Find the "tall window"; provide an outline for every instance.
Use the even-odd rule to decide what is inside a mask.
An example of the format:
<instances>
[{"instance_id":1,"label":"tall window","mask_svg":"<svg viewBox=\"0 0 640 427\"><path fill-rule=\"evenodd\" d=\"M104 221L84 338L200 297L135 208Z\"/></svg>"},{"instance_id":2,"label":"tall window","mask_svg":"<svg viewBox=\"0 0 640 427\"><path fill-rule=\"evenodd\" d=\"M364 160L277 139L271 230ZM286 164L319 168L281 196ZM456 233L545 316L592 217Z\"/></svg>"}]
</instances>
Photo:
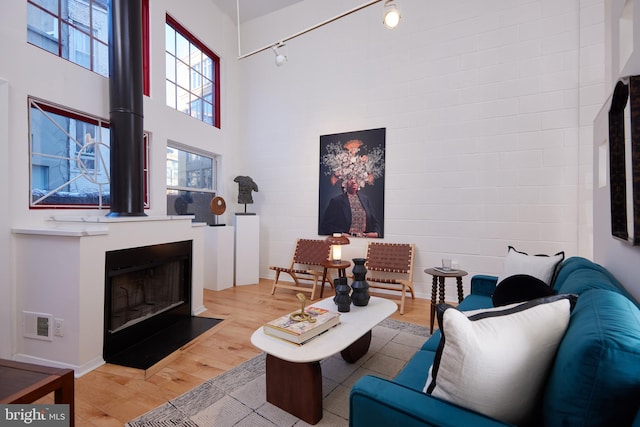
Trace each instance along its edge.
<instances>
[{"instance_id":1,"label":"tall window","mask_svg":"<svg viewBox=\"0 0 640 427\"><path fill-rule=\"evenodd\" d=\"M217 172L218 156L204 153L198 153L193 150L170 144L167 148L166 170L167 200L167 212L171 215L195 215L195 220L201 222L214 223L215 219L211 213L210 206L212 198L216 195L217 181Z\"/></svg>"},{"instance_id":2,"label":"tall window","mask_svg":"<svg viewBox=\"0 0 640 427\"><path fill-rule=\"evenodd\" d=\"M167 15L166 22L166 102L168 106L213 126L220 128L219 58L209 49L172 18Z\"/></svg>"},{"instance_id":3,"label":"tall window","mask_svg":"<svg viewBox=\"0 0 640 427\"><path fill-rule=\"evenodd\" d=\"M108 76L109 69L108 54L108 0L27 0L27 38L28 42L104 76Z\"/></svg>"},{"instance_id":4,"label":"tall window","mask_svg":"<svg viewBox=\"0 0 640 427\"><path fill-rule=\"evenodd\" d=\"M105 207L109 206L110 186L110 156L109 152L110 134L108 121L38 100L29 99L30 151L31 185L30 208L43 207L47 208L60 207L76 208ZM146 167L148 163L148 134L144 134L144 159L145 207L148 207L148 171Z\"/></svg>"},{"instance_id":5,"label":"tall window","mask_svg":"<svg viewBox=\"0 0 640 427\"><path fill-rule=\"evenodd\" d=\"M39 47L108 78L109 74L108 36L109 28L108 17L110 0L27 0L27 39L29 43ZM150 92L149 86L149 13L148 0L142 0L142 18L143 70L144 94L149 96Z\"/></svg>"}]
</instances>

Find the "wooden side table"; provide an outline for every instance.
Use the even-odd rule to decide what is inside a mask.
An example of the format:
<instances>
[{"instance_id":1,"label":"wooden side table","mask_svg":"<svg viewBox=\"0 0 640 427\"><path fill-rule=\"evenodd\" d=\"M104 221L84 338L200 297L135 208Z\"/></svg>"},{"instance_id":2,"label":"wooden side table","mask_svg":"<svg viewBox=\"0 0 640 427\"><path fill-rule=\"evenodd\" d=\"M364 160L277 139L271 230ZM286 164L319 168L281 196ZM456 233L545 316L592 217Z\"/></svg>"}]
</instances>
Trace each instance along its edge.
<instances>
[{"instance_id":1,"label":"wooden side table","mask_svg":"<svg viewBox=\"0 0 640 427\"><path fill-rule=\"evenodd\" d=\"M464 297L462 283L462 278L468 274L465 270L453 270L449 272L445 272L434 268L428 268L424 270L425 273L433 276L432 283L431 309L430 318L430 332L433 333L435 314L436 299L439 293L438 303L444 303L445 287L445 278L456 278L458 297L458 302L460 303Z\"/></svg>"},{"instance_id":2,"label":"wooden side table","mask_svg":"<svg viewBox=\"0 0 640 427\"><path fill-rule=\"evenodd\" d=\"M320 294L320 298L323 298L324 285L327 280L328 273L328 269L338 269L338 277L346 277L346 270L351 264L351 262L342 260L339 262L335 262L331 260L327 260L323 265L323 269L324 268ZM330 286L333 287L333 283L329 282Z\"/></svg>"},{"instance_id":3,"label":"wooden side table","mask_svg":"<svg viewBox=\"0 0 640 427\"><path fill-rule=\"evenodd\" d=\"M69 404L70 427L74 427L74 370L68 369L56 368L8 360L0 359L0 404L16 404L31 403L54 391L54 403L59 404Z\"/></svg>"}]
</instances>

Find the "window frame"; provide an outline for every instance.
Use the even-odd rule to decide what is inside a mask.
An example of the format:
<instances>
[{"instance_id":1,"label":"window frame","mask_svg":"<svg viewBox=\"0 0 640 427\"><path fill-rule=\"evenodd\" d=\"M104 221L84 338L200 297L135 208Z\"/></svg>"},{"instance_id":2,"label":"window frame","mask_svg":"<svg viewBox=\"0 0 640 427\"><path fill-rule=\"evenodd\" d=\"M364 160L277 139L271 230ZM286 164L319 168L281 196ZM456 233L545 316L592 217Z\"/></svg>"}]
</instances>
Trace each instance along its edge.
<instances>
[{"instance_id":1,"label":"window frame","mask_svg":"<svg viewBox=\"0 0 640 427\"><path fill-rule=\"evenodd\" d=\"M85 28L77 23L70 19L63 18L61 8L62 4L62 0L57 0L57 10L55 13L42 6L36 0L27 0L27 12L31 6L47 15L57 22L56 30L57 32L57 56L68 61L108 78L109 67L107 54L106 62L107 64L106 75L95 69L95 57L96 43L103 46L108 53L108 27L106 41L95 35L97 31L94 27L95 24L93 16L94 10L94 4L100 3L96 0L86 0L89 11L89 26ZM80 33L88 39L89 49L89 65L88 67L81 63L64 56L64 50L65 46L71 50L70 42L62 37L63 31L63 25L67 25L71 29ZM53 52L40 45L31 42L27 36L27 43L42 49L53 54ZM108 23L108 18L110 2L107 0L105 5L106 9L107 21ZM27 23L27 32L31 31Z\"/></svg>"},{"instance_id":2,"label":"window frame","mask_svg":"<svg viewBox=\"0 0 640 427\"><path fill-rule=\"evenodd\" d=\"M109 208L110 204L106 203L102 204L90 203L65 204L57 203L46 204L34 203L33 196L34 187L33 176L34 165L39 166L33 162L33 157L41 155L44 153L34 153L33 146L32 136L34 132L32 128L32 107L34 103L39 110L106 129L110 129L110 123L108 120L34 97L29 96L27 100L29 135L28 141L29 147L29 209L39 210L40 209L98 209ZM144 198L144 209L150 209L149 186L150 179L149 172L149 148L151 136L150 132L144 130L143 139L143 176ZM100 141L106 144L110 147L110 141ZM107 184L110 192L110 188L111 182ZM71 157L66 161L71 162ZM112 173L109 169L108 174Z\"/></svg>"},{"instance_id":3,"label":"window frame","mask_svg":"<svg viewBox=\"0 0 640 427\"><path fill-rule=\"evenodd\" d=\"M193 215L192 221L210 224L217 224L218 219L211 209L211 203L218 194L221 155L202 150L173 141L168 140L167 147L165 180L167 215ZM170 163L178 166L183 163L180 159L180 154L177 158L173 154L173 149L185 153L187 160L191 155L211 160L211 175L210 188L201 186L189 186L189 172L198 171L197 169L188 169L190 165L184 162L185 170L180 171L179 167L171 167ZM181 175L186 180L185 185L176 185L170 184L170 179L179 184Z\"/></svg>"},{"instance_id":4,"label":"window frame","mask_svg":"<svg viewBox=\"0 0 640 427\"><path fill-rule=\"evenodd\" d=\"M27 14L30 6L31 6L50 16L58 22L57 29L58 35L56 56L70 62L103 76L109 78L109 59L107 54L107 69L106 74L102 74L94 69L94 57L93 53L95 48L94 40L105 46L108 53L109 47L109 40L104 41L99 38L94 36L93 19L90 20L91 25L88 32L83 30L70 22L64 21L69 25L89 37L90 43L90 67L88 68L81 64L63 56L63 41L60 35L63 20L61 16L61 0L57 0L57 15L53 14L51 11L40 5L34 0L27 0ZM149 19L149 0L141 0L142 21L141 23L142 35L143 86L143 94L150 97L150 41L149 30L150 26ZM30 42L27 36L27 43L53 54L53 52L40 45ZM93 14L93 4L96 0L86 0L89 5L90 14ZM110 8L111 2L106 0L107 16L110 12ZM30 30L27 24L27 35Z\"/></svg>"},{"instance_id":5,"label":"window frame","mask_svg":"<svg viewBox=\"0 0 640 427\"><path fill-rule=\"evenodd\" d=\"M203 187L194 187L175 185L171 185L167 183L167 178L165 173L165 185L167 191L173 190L174 191L194 191L211 193L215 195L218 193L218 176L220 164L220 155L202 150L173 141L167 141L167 155L164 160L169 161L169 149L178 150L189 154L212 159L212 165L211 190Z\"/></svg>"},{"instance_id":6,"label":"window frame","mask_svg":"<svg viewBox=\"0 0 640 427\"><path fill-rule=\"evenodd\" d=\"M168 51L166 43L166 25L170 26L175 32L183 37L192 45L198 49L212 61L211 68L211 80L213 85L212 92L212 102L213 112L211 125L217 128L221 128L220 83L220 57L216 54L175 19L168 14L166 15L165 36L165 63L167 63L167 56L171 55L176 62L185 63ZM193 66L189 64L189 88L181 87L177 81L177 76L174 81L169 80L167 72L165 75L165 87L170 83L176 87L184 90L189 93L190 97L195 97L202 102L204 96L200 96L196 93L192 92L191 83L191 75L196 72L207 78L207 73L196 70ZM165 104L169 107L188 115L206 124L211 124L206 121L191 114L191 105L188 113L178 109L175 101L173 106L168 104L168 100L165 98ZM196 65L200 66L206 61L202 61ZM189 101L190 106L193 101Z\"/></svg>"}]
</instances>

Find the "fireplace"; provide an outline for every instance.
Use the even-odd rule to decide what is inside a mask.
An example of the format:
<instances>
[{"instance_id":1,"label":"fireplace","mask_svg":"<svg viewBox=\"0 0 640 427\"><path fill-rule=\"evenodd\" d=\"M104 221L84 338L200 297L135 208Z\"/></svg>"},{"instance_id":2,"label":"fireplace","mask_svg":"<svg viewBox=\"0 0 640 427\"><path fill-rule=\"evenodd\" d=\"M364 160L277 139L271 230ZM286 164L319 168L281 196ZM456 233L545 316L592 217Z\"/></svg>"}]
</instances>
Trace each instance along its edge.
<instances>
[{"instance_id":1,"label":"fireplace","mask_svg":"<svg viewBox=\"0 0 640 427\"><path fill-rule=\"evenodd\" d=\"M191 317L191 296L192 240L105 252L105 297L103 358L109 363L115 356L156 333L186 319Z\"/></svg>"}]
</instances>

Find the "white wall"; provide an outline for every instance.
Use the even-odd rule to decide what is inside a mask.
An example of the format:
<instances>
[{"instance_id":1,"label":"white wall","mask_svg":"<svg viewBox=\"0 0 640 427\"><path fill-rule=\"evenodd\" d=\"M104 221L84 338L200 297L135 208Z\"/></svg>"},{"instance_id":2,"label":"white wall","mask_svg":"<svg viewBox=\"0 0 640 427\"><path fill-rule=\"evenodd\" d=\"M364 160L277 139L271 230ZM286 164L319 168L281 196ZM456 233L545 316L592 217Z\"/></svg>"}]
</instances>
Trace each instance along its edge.
<instances>
[{"instance_id":1,"label":"white wall","mask_svg":"<svg viewBox=\"0 0 640 427\"><path fill-rule=\"evenodd\" d=\"M508 244L529 252L591 256L592 121L604 98L603 1L472 1L438 2L397 0L403 15L399 27L391 32L381 25L382 4L373 6L287 42L288 65L276 68L273 52L267 51L240 60L242 112L242 139L249 154L245 168L261 188L254 198L256 211L262 216L261 276L270 277L269 264L287 265L297 237L316 237L318 211L319 135L383 127L387 129L385 217L385 240L415 242L417 249L415 284L419 295L429 297L431 282L422 269L438 264L443 255L458 260L462 268L472 273L500 273ZM275 15L287 17L279 22L273 15L262 18L278 23L256 22L246 26L247 50L283 39L300 30L296 15L306 24L316 2L304 2ZM365 241L353 239L345 257L364 256ZM258 31L264 31L264 39L259 42Z\"/></svg>"},{"instance_id":2,"label":"white wall","mask_svg":"<svg viewBox=\"0 0 640 427\"><path fill-rule=\"evenodd\" d=\"M593 164L594 175L597 177L600 172L601 156L604 165L602 169L605 179L604 185L594 185L594 260L608 268L632 293L640 301L640 282L638 278L638 265L640 261L640 247L630 245L611 236L610 191L608 183L609 172L608 167L608 120L609 100L603 103L602 108L594 123ZM606 22L607 46L606 64L607 88L608 93L612 93L614 87L620 77L640 74L640 0L629 0L633 5L633 29L632 40L627 39L622 42L633 44L634 49L628 62L620 61L620 37L619 24L626 0L606 0L606 7L607 18Z\"/></svg>"}]
</instances>

